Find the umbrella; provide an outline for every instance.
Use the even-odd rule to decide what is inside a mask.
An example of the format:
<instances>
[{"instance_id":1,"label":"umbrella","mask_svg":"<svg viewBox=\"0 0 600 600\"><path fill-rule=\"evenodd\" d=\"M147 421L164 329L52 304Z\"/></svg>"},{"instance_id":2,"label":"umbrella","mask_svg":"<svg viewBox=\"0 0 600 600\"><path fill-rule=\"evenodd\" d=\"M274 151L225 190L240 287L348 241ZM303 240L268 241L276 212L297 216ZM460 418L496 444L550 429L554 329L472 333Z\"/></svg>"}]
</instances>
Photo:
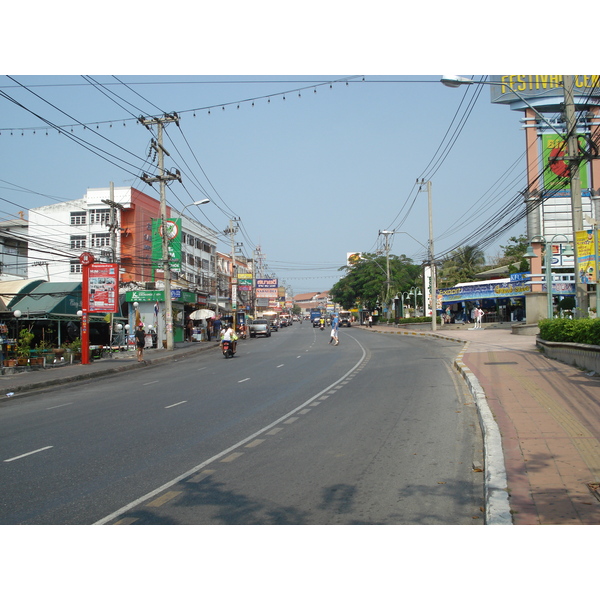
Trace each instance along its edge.
<instances>
[{"instance_id":1,"label":"umbrella","mask_svg":"<svg viewBox=\"0 0 600 600\"><path fill-rule=\"evenodd\" d=\"M212 318L215 316L215 312L211 310L207 309L200 309L191 313L188 317L192 320L198 320Z\"/></svg>"}]
</instances>

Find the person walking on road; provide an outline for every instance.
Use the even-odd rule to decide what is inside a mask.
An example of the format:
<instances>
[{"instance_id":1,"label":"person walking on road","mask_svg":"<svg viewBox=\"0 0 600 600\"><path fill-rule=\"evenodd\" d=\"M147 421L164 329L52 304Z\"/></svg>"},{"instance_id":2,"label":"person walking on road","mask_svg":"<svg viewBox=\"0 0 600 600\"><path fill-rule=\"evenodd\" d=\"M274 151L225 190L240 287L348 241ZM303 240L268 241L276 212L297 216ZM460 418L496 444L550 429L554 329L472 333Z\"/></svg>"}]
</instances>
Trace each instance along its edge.
<instances>
[{"instance_id":1,"label":"person walking on road","mask_svg":"<svg viewBox=\"0 0 600 600\"><path fill-rule=\"evenodd\" d=\"M330 343L334 342L334 346L339 344L338 334L339 322L337 315L334 315L334 317L331 323L331 334L329 342Z\"/></svg>"},{"instance_id":2,"label":"person walking on road","mask_svg":"<svg viewBox=\"0 0 600 600\"><path fill-rule=\"evenodd\" d=\"M145 345L145 334L143 326L139 325L135 333L137 354L137 362L143 362L143 352Z\"/></svg>"}]
</instances>

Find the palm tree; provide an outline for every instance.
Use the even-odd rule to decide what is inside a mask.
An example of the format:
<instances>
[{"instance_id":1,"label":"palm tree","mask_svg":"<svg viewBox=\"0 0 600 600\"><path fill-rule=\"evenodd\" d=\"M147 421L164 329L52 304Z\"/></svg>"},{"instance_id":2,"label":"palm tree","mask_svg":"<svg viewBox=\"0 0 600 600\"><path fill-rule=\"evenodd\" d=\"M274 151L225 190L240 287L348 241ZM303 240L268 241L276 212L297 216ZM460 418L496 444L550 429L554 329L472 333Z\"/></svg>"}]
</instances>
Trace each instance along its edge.
<instances>
[{"instance_id":1,"label":"palm tree","mask_svg":"<svg viewBox=\"0 0 600 600\"><path fill-rule=\"evenodd\" d=\"M473 281L477 272L485 265L485 256L483 251L474 245L468 245L457 248L449 256L442 264L441 277L444 287L451 287L458 283Z\"/></svg>"}]
</instances>

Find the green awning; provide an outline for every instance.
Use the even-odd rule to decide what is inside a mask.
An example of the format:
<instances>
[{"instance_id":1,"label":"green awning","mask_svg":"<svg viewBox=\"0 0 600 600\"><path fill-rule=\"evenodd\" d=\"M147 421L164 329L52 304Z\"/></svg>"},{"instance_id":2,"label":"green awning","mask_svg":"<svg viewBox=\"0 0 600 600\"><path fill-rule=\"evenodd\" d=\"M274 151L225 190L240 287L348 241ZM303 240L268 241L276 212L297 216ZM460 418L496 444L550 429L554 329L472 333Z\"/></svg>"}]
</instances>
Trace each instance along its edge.
<instances>
[{"instance_id":1,"label":"green awning","mask_svg":"<svg viewBox=\"0 0 600 600\"><path fill-rule=\"evenodd\" d=\"M38 318L54 318L53 315L77 318L77 312L82 307L81 292L82 282L43 282L34 288L29 290L17 303L11 306L11 311L20 310L23 318L33 319Z\"/></svg>"}]
</instances>

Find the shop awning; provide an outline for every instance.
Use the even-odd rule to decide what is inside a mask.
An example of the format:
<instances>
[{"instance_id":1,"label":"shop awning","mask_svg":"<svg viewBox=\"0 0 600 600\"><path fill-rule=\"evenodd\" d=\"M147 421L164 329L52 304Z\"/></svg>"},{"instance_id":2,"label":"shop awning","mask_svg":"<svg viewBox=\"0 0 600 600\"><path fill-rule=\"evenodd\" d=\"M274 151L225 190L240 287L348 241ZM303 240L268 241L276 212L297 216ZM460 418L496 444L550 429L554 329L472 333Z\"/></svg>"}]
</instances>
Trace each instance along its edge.
<instances>
[{"instance_id":1,"label":"shop awning","mask_svg":"<svg viewBox=\"0 0 600 600\"><path fill-rule=\"evenodd\" d=\"M4 281L0 282L0 310L7 311L16 310L15 304L16 304L29 292L46 281L39 279L31 280L33 279L25 280L20 279L16 280Z\"/></svg>"},{"instance_id":2,"label":"shop awning","mask_svg":"<svg viewBox=\"0 0 600 600\"><path fill-rule=\"evenodd\" d=\"M81 309L81 282L38 282L37 286L29 290L26 295L21 295L19 300L12 306L11 310L20 310L23 319L36 319L45 318L56 319L77 317L77 311Z\"/></svg>"}]
</instances>

